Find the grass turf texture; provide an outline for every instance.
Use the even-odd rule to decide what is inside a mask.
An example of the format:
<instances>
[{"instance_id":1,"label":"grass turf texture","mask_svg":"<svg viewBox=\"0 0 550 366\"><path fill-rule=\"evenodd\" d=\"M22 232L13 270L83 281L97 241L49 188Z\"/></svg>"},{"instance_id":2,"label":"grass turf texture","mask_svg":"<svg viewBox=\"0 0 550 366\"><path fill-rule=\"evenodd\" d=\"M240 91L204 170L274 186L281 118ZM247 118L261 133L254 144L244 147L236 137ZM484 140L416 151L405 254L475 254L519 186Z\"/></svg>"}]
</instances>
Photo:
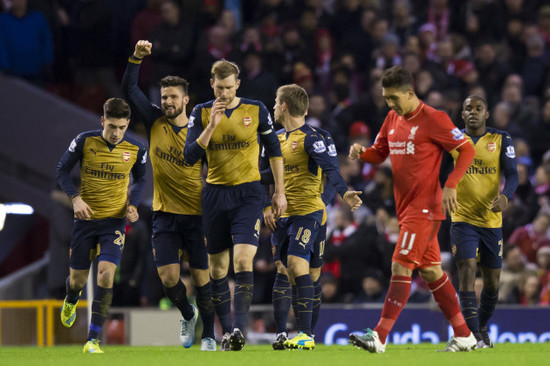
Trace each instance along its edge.
<instances>
[{"instance_id":1,"label":"grass turf texture","mask_svg":"<svg viewBox=\"0 0 550 366\"><path fill-rule=\"evenodd\" d=\"M5 366L17 365L26 366L38 365L43 366L88 366L108 365L113 366L137 366L141 365L154 366L158 365L165 366L197 365L202 366L265 366L270 365L293 366L385 365L427 366L434 365L450 366L457 365L500 365L528 366L549 365L550 355L550 343L497 344L494 349L483 349L465 353L443 353L435 351L444 348L444 343L437 345L431 344L388 346L385 354L372 354L351 346L328 346L318 345L315 351L288 350L284 351L273 351L270 346L255 346L247 345L241 352L201 352L199 346L196 345L189 349L178 347L111 346L107 345L101 346L106 354L82 354L82 346L58 346L49 348L25 347L0 347L0 365Z\"/></svg>"}]
</instances>

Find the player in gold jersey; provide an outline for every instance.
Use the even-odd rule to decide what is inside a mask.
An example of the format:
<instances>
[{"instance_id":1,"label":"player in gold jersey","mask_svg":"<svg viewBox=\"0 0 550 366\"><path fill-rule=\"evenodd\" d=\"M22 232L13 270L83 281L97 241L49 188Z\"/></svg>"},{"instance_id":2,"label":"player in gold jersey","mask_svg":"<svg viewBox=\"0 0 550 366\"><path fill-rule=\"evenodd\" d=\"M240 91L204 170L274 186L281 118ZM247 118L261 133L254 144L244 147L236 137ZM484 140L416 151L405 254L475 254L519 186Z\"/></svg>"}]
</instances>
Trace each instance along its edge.
<instances>
[{"instance_id":1,"label":"player in gold jersey","mask_svg":"<svg viewBox=\"0 0 550 366\"><path fill-rule=\"evenodd\" d=\"M184 251L187 255L192 278L195 285L197 304L203 323L201 350L208 351L216 350L214 335L214 310L211 298L211 286L208 270L208 261L201 221L202 164L189 165L185 163L183 153L188 132L188 118L186 114L186 106L189 100L187 81L177 76L167 76L160 80L161 108L151 103L137 85L139 71L142 58L150 55L152 46L150 42L142 40L136 43L134 53L129 60L122 84L122 89L139 117L144 123L148 133L150 158L153 169L154 185L153 212L153 252L156 266L167 296L180 311L182 317L181 322L180 341L183 347L188 348L193 344L195 325L197 319L196 308L188 302L185 284L180 279L181 261Z\"/></svg>"},{"instance_id":2,"label":"player in gold jersey","mask_svg":"<svg viewBox=\"0 0 550 366\"><path fill-rule=\"evenodd\" d=\"M466 98L463 104L462 117L465 123L465 135L475 148L475 158L457 186L457 196L460 203L457 210L452 214L451 241L453 254L457 262L459 277L459 295L462 311L467 324L478 340L478 348L494 347L488 335L487 323L495 308L498 297L499 280L502 263L503 238L502 233L502 212L517 188L518 182L515 151L510 135L506 132L487 127L485 122L489 116L485 99L475 94ZM479 309L477 303L474 287L477 263L479 263L483 280L483 286ZM499 191L502 175L506 181L502 194ZM455 159L457 155L453 150L452 154Z\"/></svg>"},{"instance_id":3,"label":"player in gold jersey","mask_svg":"<svg viewBox=\"0 0 550 366\"><path fill-rule=\"evenodd\" d=\"M325 205L321 197L323 190L323 173L327 176L329 182L353 211L361 205L362 200L357 196L363 192L349 190L336 165L333 161L336 151L334 144L328 145L324 136L317 130L305 124L305 116L308 110L309 102L306 91L298 85L283 85L278 89L274 111L275 120L283 125L284 129L278 133L284 164L285 191L288 202L287 210L277 222L269 210L264 215L266 225L273 230L272 243L281 260L277 261L278 273L285 273L284 267L288 268L288 275L295 294L296 314L299 334L294 338L284 342L285 348L314 349L315 345L312 335L312 320L314 293L314 284L310 275L310 263L317 259L312 255L323 252L314 246L322 244L317 240L322 226L326 220ZM316 268L320 274L320 266Z\"/></svg>"},{"instance_id":4,"label":"player in gold jersey","mask_svg":"<svg viewBox=\"0 0 550 366\"><path fill-rule=\"evenodd\" d=\"M103 353L99 347L98 338L110 307L113 294L113 283L116 269L121 257L125 238L125 219L135 223L139 217L137 210L145 185L146 150L142 144L124 135L129 124L130 107L122 98L111 98L105 102L101 119L103 129L81 133L73 140L57 166L57 180L64 192L72 199L75 219L70 250L70 273L66 284L67 294L61 310L61 321L65 327L71 327L76 319L76 307L82 289L86 283L92 259L98 258L97 286L92 307L92 314L87 341L84 347L83 353ZM76 163L80 163L81 188L79 193L71 180L71 172ZM131 192L128 198L128 189L131 173L133 177Z\"/></svg>"},{"instance_id":5,"label":"player in gold jersey","mask_svg":"<svg viewBox=\"0 0 550 366\"><path fill-rule=\"evenodd\" d=\"M263 102L237 97L236 92L240 84L238 66L226 60L219 60L212 65L210 82L216 99L196 106L191 114L187 139L184 154L186 163L193 165L206 154L208 167L207 182L202 195L203 220L206 237L212 283L212 297L224 334L220 349L237 351L243 348L245 341L242 331L246 323L253 291L253 259L257 250L263 206L263 191L260 184L259 161L259 140L264 144L275 178L275 193L272 197L274 213L278 218L284 213L286 206L283 178L283 167L279 142L275 133L270 115ZM230 260L230 249L232 249L236 283L234 298L234 324L231 324L231 302L227 277Z\"/></svg>"}]
</instances>

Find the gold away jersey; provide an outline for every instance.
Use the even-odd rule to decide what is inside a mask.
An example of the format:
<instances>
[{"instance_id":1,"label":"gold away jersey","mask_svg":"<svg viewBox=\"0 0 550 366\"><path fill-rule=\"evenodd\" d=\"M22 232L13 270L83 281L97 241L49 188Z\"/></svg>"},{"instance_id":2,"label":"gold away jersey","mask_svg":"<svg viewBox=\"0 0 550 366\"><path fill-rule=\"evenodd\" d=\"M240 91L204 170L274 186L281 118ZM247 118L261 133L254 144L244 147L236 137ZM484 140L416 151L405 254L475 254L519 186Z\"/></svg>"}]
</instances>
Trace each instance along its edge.
<instances>
[{"instance_id":1,"label":"gold away jersey","mask_svg":"<svg viewBox=\"0 0 550 366\"><path fill-rule=\"evenodd\" d=\"M203 185L202 178L202 163L191 165L185 164L183 153L188 132L188 126L181 127L175 126L170 123L160 108L150 102L137 85L140 65L140 61L130 59L122 83L122 89L131 104L132 108L144 123L147 130L149 142L149 154L153 170L154 183L153 204L153 210L186 215L201 215L201 194Z\"/></svg>"},{"instance_id":2,"label":"gold away jersey","mask_svg":"<svg viewBox=\"0 0 550 366\"><path fill-rule=\"evenodd\" d=\"M503 172L507 180L503 193L510 200L517 184L516 158L512 140L508 133L488 127L486 133L481 136L473 136L465 135L475 148L475 157L467 171L460 181L457 187L457 195L459 207L451 217L453 222L463 222L480 227L489 228L498 228L502 226L502 213L490 211L491 203L499 194L500 184ZM456 151L452 151L453 160L457 157Z\"/></svg>"},{"instance_id":3,"label":"gold away jersey","mask_svg":"<svg viewBox=\"0 0 550 366\"><path fill-rule=\"evenodd\" d=\"M221 122L216 128L207 147L201 147L196 140L210 121L210 115L213 101L198 105L193 110L189 122L189 131L186 144L185 159L189 164L194 164L201 158L205 150L208 167L207 184L233 186L260 180L258 161L259 157L259 137L271 157L280 156L280 147L272 126L272 121L269 113L263 103L253 100L241 98L238 106L230 110L226 110Z\"/></svg>"},{"instance_id":4,"label":"gold away jersey","mask_svg":"<svg viewBox=\"0 0 550 366\"><path fill-rule=\"evenodd\" d=\"M308 125L304 125L295 130L288 132L284 130L279 131L278 135L283 156L285 191L287 202L287 209L282 217L286 217L309 214L326 208L321 196L323 189L323 172L326 174L332 186L343 196L347 190L347 186L340 175L337 164L333 161L336 155L336 150L332 140L327 142L321 133Z\"/></svg>"},{"instance_id":5,"label":"gold away jersey","mask_svg":"<svg viewBox=\"0 0 550 366\"><path fill-rule=\"evenodd\" d=\"M186 215L201 215L202 167L200 163L190 166L185 163L183 153L188 130L187 127L177 127L170 124L164 116L154 122L150 131L150 142L149 155L153 169L154 187L153 210Z\"/></svg>"},{"instance_id":6,"label":"gold away jersey","mask_svg":"<svg viewBox=\"0 0 550 366\"><path fill-rule=\"evenodd\" d=\"M73 140L58 165L57 174L59 184L67 195L71 198L78 194L91 208L95 212L90 219L121 218L125 216L128 199L128 191L131 172L134 179L129 203L137 207L144 189L145 180L146 150L142 144L126 136L118 145L112 145L103 139L101 130L82 133ZM79 194L72 182L70 175L72 169L80 161L81 188Z\"/></svg>"}]
</instances>

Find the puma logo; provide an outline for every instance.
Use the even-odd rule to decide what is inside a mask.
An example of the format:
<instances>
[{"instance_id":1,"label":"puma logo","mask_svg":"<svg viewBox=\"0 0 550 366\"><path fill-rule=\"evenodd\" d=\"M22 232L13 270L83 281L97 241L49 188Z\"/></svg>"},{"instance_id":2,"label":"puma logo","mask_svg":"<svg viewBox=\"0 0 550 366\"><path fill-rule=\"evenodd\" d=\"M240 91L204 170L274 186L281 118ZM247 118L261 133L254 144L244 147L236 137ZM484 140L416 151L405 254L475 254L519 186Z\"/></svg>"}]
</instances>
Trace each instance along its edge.
<instances>
[{"instance_id":1,"label":"puma logo","mask_svg":"<svg viewBox=\"0 0 550 366\"><path fill-rule=\"evenodd\" d=\"M222 301L221 296L216 297L212 296L211 297L212 302L218 302L218 303Z\"/></svg>"},{"instance_id":2,"label":"puma logo","mask_svg":"<svg viewBox=\"0 0 550 366\"><path fill-rule=\"evenodd\" d=\"M302 307L307 308L308 303L306 302L299 302L298 300L297 305L300 306L304 306Z\"/></svg>"},{"instance_id":3,"label":"puma logo","mask_svg":"<svg viewBox=\"0 0 550 366\"><path fill-rule=\"evenodd\" d=\"M284 295L286 292L286 290L279 290L273 289L274 294L275 293L279 293Z\"/></svg>"}]
</instances>

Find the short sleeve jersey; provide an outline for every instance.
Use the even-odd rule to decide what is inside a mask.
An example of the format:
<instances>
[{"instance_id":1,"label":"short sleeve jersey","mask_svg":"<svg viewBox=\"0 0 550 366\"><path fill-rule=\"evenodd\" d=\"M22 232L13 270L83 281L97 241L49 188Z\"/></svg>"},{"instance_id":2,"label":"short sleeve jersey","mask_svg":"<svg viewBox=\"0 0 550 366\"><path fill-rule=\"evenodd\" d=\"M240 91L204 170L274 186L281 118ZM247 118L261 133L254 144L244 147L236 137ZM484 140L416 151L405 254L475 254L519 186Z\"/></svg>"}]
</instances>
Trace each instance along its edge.
<instances>
[{"instance_id":1,"label":"short sleeve jersey","mask_svg":"<svg viewBox=\"0 0 550 366\"><path fill-rule=\"evenodd\" d=\"M498 198L503 169L507 164L516 166L514 146L510 135L506 132L488 127L486 132L483 136L474 139L466 134L467 138L473 143L475 151L475 157L467 171L457 186L457 196L460 204L456 212L452 214L452 222L465 222L479 227L490 228L498 228L502 226L502 212L491 212L491 200ZM453 159L456 159L456 152L452 152Z\"/></svg>"},{"instance_id":2,"label":"short sleeve jersey","mask_svg":"<svg viewBox=\"0 0 550 366\"><path fill-rule=\"evenodd\" d=\"M468 141L462 132L456 127L445 113L434 109L421 101L416 110L406 116L400 116L392 110L388 114L375 141L373 147L385 156L390 156L394 183L394 192L398 219L401 224L406 218L426 218L432 220L441 220L445 218L441 210L442 192L439 181L439 172L444 149L450 152Z\"/></svg>"}]
</instances>

